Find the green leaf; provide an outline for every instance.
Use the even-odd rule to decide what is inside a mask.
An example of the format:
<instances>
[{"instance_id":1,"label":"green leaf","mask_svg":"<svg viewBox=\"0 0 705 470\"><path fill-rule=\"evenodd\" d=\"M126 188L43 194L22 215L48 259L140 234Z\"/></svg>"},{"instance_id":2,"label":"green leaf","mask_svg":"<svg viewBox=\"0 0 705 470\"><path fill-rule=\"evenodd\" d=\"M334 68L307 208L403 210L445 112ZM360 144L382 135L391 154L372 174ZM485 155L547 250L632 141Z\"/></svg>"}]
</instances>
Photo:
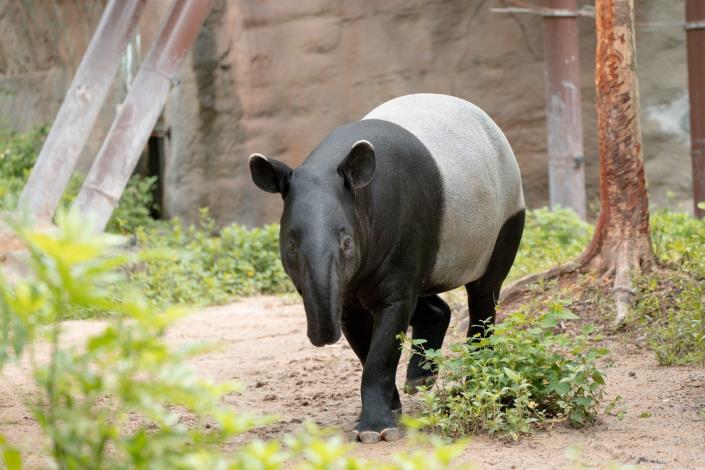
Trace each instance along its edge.
<instances>
[{"instance_id":1,"label":"green leaf","mask_svg":"<svg viewBox=\"0 0 705 470\"><path fill-rule=\"evenodd\" d=\"M571 386L570 383L566 382L558 382L554 383L551 383L550 388L557 393L562 396L566 394L571 390Z\"/></svg>"},{"instance_id":2,"label":"green leaf","mask_svg":"<svg viewBox=\"0 0 705 470\"><path fill-rule=\"evenodd\" d=\"M11 448L7 448L3 450L3 460L5 465L8 470L22 470L22 461L20 452L18 450Z\"/></svg>"}]
</instances>

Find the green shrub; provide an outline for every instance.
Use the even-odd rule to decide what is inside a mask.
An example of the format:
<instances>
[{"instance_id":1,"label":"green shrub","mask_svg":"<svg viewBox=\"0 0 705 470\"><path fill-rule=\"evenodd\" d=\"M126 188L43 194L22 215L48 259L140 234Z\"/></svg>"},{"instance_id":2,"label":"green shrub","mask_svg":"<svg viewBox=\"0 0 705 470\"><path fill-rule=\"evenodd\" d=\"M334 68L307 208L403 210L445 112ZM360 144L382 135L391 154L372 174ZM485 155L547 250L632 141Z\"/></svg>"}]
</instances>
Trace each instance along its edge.
<instances>
[{"instance_id":1,"label":"green shrub","mask_svg":"<svg viewBox=\"0 0 705 470\"><path fill-rule=\"evenodd\" d=\"M222 396L233 391L232 384L217 385L199 378L185 360L204 349L193 345L172 348L164 341L165 329L183 314L176 310L157 312L135 294L118 302L108 297L103 287L117 275L114 270L140 257L127 255L116 250L117 237L109 235L96 236L78 215L60 212L57 218L58 230L56 235L27 231L21 232L31 255L32 277L10 284L4 281L0 286L0 302L4 310L1 343L5 358L21 354L24 346L32 347L33 341L42 330L47 329L51 348L47 365L33 363L34 375L42 397L34 403L34 415L51 442L51 455L58 468L180 468L205 466L211 468L224 459L218 452L218 445L230 436L251 428L260 421L243 415L236 415L222 404ZM85 345L65 345L62 341L64 312L75 308L95 308L114 312L111 321L102 331L86 339ZM208 431L204 425L188 426L182 423L185 416L195 416L197 423L214 422L213 431Z\"/></svg>"},{"instance_id":2,"label":"green shrub","mask_svg":"<svg viewBox=\"0 0 705 470\"><path fill-rule=\"evenodd\" d=\"M155 205L152 192L157 181L157 176L148 177L137 175L133 175L130 179L110 220L107 225L106 230L110 232L123 233L134 233L138 227L149 227L156 222L152 217L151 212Z\"/></svg>"},{"instance_id":3,"label":"green shrub","mask_svg":"<svg viewBox=\"0 0 705 470\"><path fill-rule=\"evenodd\" d=\"M428 451L397 455L394 463L380 464L349 457L351 446L338 437L327 437L313 431L280 442L256 440L228 454L222 452L226 439L271 420L236 413L222 403L224 396L236 390L233 384L216 384L199 377L186 360L207 349L202 345L170 346L165 340L166 329L184 313L177 310L157 311L134 292L119 302L112 299L104 289L119 273L117 269L129 263L148 259L148 255L124 253L116 246L124 241L112 235L95 235L78 214L60 212L57 218L58 232L54 235L26 230L19 231L31 254L31 276L12 282L0 282L0 368L9 360L18 360L28 348L39 396L32 394L33 412L49 443L50 467L64 469L94 468L99 469L214 469L289 468L295 462L303 469L347 468L352 469L409 469L448 468L462 450L462 443L448 445L436 440ZM65 310L78 307L109 310L114 313L103 329L85 339L85 344L68 344L62 340L67 326L62 322ZM0 447L5 466L12 470L22 468L21 454L0 438ZM33 344L47 332L50 344L48 362L34 361Z\"/></svg>"},{"instance_id":4,"label":"green shrub","mask_svg":"<svg viewBox=\"0 0 705 470\"><path fill-rule=\"evenodd\" d=\"M491 337L451 346L451 355L445 355L438 351L426 351L427 367L433 362L438 368L439 379L434 387L423 393L423 406L430 426L443 434L454 436L482 431L515 440L548 420L567 419L573 426L582 426L594 420L598 406L603 397L604 376L597 366L597 360L607 352L603 349L590 347L586 335L592 331L587 327L583 334L576 337L553 333L559 322L578 318L561 303L555 303L547 313L534 318L527 318L523 313L515 313L491 328L493 333Z\"/></svg>"},{"instance_id":5,"label":"green shrub","mask_svg":"<svg viewBox=\"0 0 705 470\"><path fill-rule=\"evenodd\" d=\"M578 217L576 213L569 209L558 208L553 210L546 208L542 208L527 211L525 227L519 251L516 259L508 278L508 282L529 274L542 271L571 260L580 254L592 237L592 226Z\"/></svg>"},{"instance_id":6,"label":"green shrub","mask_svg":"<svg viewBox=\"0 0 705 470\"><path fill-rule=\"evenodd\" d=\"M293 288L283 269L279 256L279 225L269 225L259 228L249 229L236 224L227 227L218 232L213 221L204 209L199 224L184 228L178 219L174 219L167 225L160 225L136 231L139 245L148 249L171 250L172 256L168 259L155 259L143 264L131 273L130 280L140 286L151 300L161 304L178 303L205 305L223 303L236 297L260 294L272 294L292 292Z\"/></svg>"},{"instance_id":7,"label":"green shrub","mask_svg":"<svg viewBox=\"0 0 705 470\"><path fill-rule=\"evenodd\" d=\"M41 128L33 132L25 133L4 132L0 134L0 200L2 209L6 210L16 205L16 200L28 177L46 135L46 128Z\"/></svg>"},{"instance_id":8,"label":"green shrub","mask_svg":"<svg viewBox=\"0 0 705 470\"><path fill-rule=\"evenodd\" d=\"M0 209L7 211L12 210L16 207L17 199L27 180L40 151L47 133L47 128L41 128L35 131L26 133L10 133L0 134ZM153 223L150 212L154 205L152 190L156 181L156 177L144 177L140 175L133 175L130 179L124 192L107 226L107 230L120 233L132 233L139 226L147 226ZM73 174L60 202L60 206L68 208L79 191L84 179L81 174Z\"/></svg>"}]
</instances>

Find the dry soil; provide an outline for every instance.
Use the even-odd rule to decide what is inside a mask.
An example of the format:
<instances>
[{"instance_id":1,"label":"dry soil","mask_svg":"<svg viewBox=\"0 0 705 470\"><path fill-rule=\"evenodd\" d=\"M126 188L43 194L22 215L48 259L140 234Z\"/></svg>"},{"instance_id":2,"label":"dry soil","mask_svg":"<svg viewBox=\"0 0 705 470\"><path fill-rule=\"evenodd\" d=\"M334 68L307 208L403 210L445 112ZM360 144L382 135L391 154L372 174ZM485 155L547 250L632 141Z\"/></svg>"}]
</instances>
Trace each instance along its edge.
<instances>
[{"instance_id":1,"label":"dry soil","mask_svg":"<svg viewBox=\"0 0 705 470\"><path fill-rule=\"evenodd\" d=\"M237 409L278 415L280 421L242 437L239 441L255 436L269 438L300 430L307 420L346 432L352 429L360 410L359 385L361 369L352 351L343 340L333 346L314 348L305 336L305 317L301 303L274 297L259 297L220 307L208 308L180 321L168 336L173 343L205 340L218 343L220 348L194 360L194 365L205 375L218 380L236 379L247 387L241 394L229 396L226 401ZM566 457L566 449L577 446L583 463L592 468L606 467L609 463L640 464L645 468L705 468L705 370L701 367L660 367L649 351L612 339L606 343L611 352L605 363L607 375L607 401L623 396L624 418L602 413L598 424L579 431L560 423L514 444L504 442L485 436L473 436L461 459L483 468L575 468ZM0 432L21 449L30 468L44 466L40 454L44 443L37 425L24 403L33 391L26 364L6 367L0 389ZM406 440L356 447L354 454L381 461L409 444ZM100 321L72 321L66 323L67 341L80 342L103 325ZM418 409L411 397L402 395L406 412ZM453 331L447 341L462 341L460 331ZM398 383L403 383L404 363L399 368Z\"/></svg>"}]
</instances>

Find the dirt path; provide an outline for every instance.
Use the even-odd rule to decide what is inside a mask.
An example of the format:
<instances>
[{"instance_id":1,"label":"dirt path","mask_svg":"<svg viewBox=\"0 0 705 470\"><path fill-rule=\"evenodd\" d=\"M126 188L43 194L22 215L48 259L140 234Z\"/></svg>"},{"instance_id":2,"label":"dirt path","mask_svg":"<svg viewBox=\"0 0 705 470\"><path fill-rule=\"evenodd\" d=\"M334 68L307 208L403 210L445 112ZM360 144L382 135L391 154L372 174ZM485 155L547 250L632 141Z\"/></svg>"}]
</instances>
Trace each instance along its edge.
<instances>
[{"instance_id":1,"label":"dirt path","mask_svg":"<svg viewBox=\"0 0 705 470\"><path fill-rule=\"evenodd\" d=\"M280 422L250 433L249 437L275 437L301 429L302 421L311 420L321 425L348 431L353 427L360 408L358 391L361 370L353 353L344 341L319 349L310 345L305 334L305 318L301 305L270 297L248 299L232 305L207 309L183 320L171 332L170 339L175 342L199 340L218 341L222 347L193 361L203 375L222 380L235 379L247 386L243 394L230 396L227 401L237 409L279 415ZM611 462L641 464L646 468L705 468L705 369L696 367L659 367L651 354L634 346L611 342L607 383L608 400L620 395L624 398L625 418L604 415L598 424L582 431L559 425L512 445L482 436L474 437L462 458L483 468L571 468L564 451L571 446L580 446L582 462L600 468ZM29 455L30 466L42 466L37 450L41 445L39 429L22 402L22 395L32 391L25 367L10 367L5 369L0 391L0 431ZM356 447L357 455L379 460L408 444L403 441ZM101 326L98 321L75 321L68 324L71 340L79 341ZM410 398L404 395L402 399L407 411L414 408ZM402 383L404 369L400 366L398 382Z\"/></svg>"}]
</instances>

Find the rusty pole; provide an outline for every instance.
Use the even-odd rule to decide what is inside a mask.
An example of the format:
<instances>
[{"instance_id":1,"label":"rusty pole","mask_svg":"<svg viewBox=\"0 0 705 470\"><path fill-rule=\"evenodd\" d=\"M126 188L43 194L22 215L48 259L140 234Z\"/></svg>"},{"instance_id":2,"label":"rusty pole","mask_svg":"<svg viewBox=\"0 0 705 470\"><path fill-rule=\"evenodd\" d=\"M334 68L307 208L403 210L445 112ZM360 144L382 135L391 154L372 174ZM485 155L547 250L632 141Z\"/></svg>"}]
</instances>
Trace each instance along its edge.
<instances>
[{"instance_id":1,"label":"rusty pole","mask_svg":"<svg viewBox=\"0 0 705 470\"><path fill-rule=\"evenodd\" d=\"M705 50L705 0L686 0L686 20L690 107L691 146L694 210L695 216L701 218L705 217L705 209L698 208L698 203L705 201L705 58L703 54Z\"/></svg>"},{"instance_id":2,"label":"rusty pole","mask_svg":"<svg viewBox=\"0 0 705 470\"><path fill-rule=\"evenodd\" d=\"M41 222L49 222L52 218L62 194L69 180L111 85L120 63L120 57L135 29L146 0L110 0L102 15L101 19L81 62L34 167L18 201L18 210Z\"/></svg>"},{"instance_id":3,"label":"rusty pole","mask_svg":"<svg viewBox=\"0 0 705 470\"><path fill-rule=\"evenodd\" d=\"M581 218L586 219L586 205L583 139L577 18L577 0L548 0L547 8L543 10L544 22L544 45L546 66L545 93L546 99L549 161L549 190L551 207L560 206L573 209Z\"/></svg>"},{"instance_id":4,"label":"rusty pole","mask_svg":"<svg viewBox=\"0 0 705 470\"><path fill-rule=\"evenodd\" d=\"M167 99L170 86L194 41L210 9L212 0L175 0L128 93L125 98L74 204L80 211L92 217L96 230L103 231L123 191Z\"/></svg>"}]
</instances>

